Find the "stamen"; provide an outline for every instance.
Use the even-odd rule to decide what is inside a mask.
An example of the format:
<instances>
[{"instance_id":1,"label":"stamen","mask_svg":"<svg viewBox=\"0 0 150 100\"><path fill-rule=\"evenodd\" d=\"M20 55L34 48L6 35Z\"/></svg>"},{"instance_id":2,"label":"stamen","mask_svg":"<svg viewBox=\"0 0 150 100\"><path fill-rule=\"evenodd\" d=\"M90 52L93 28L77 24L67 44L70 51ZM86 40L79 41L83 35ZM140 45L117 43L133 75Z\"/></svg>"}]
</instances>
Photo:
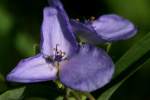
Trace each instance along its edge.
<instances>
[{"instance_id":1,"label":"stamen","mask_svg":"<svg viewBox=\"0 0 150 100\"><path fill-rule=\"evenodd\" d=\"M62 57L64 57L66 53L64 52L62 52L61 56L62 54Z\"/></svg>"},{"instance_id":2,"label":"stamen","mask_svg":"<svg viewBox=\"0 0 150 100\"><path fill-rule=\"evenodd\" d=\"M53 58L49 56L50 57L47 57L45 58L46 62L54 62Z\"/></svg>"},{"instance_id":3,"label":"stamen","mask_svg":"<svg viewBox=\"0 0 150 100\"><path fill-rule=\"evenodd\" d=\"M63 53L61 52L63 51L59 50L59 54Z\"/></svg>"},{"instance_id":4,"label":"stamen","mask_svg":"<svg viewBox=\"0 0 150 100\"><path fill-rule=\"evenodd\" d=\"M94 21L96 18L93 16L92 15L89 19L85 20L85 23L88 23Z\"/></svg>"},{"instance_id":5,"label":"stamen","mask_svg":"<svg viewBox=\"0 0 150 100\"><path fill-rule=\"evenodd\" d=\"M56 52L58 52L58 48L59 44L56 44Z\"/></svg>"},{"instance_id":6,"label":"stamen","mask_svg":"<svg viewBox=\"0 0 150 100\"><path fill-rule=\"evenodd\" d=\"M62 61L63 60L65 56L65 52L63 52L63 51L58 49L59 44L56 44L56 47L52 49L55 51L54 60L58 62Z\"/></svg>"},{"instance_id":7,"label":"stamen","mask_svg":"<svg viewBox=\"0 0 150 100\"><path fill-rule=\"evenodd\" d=\"M83 41L80 41L79 44L81 46L87 43Z\"/></svg>"},{"instance_id":8,"label":"stamen","mask_svg":"<svg viewBox=\"0 0 150 100\"><path fill-rule=\"evenodd\" d=\"M90 18L91 21L94 21L95 19L94 15L93 17L92 15Z\"/></svg>"},{"instance_id":9,"label":"stamen","mask_svg":"<svg viewBox=\"0 0 150 100\"><path fill-rule=\"evenodd\" d=\"M75 20L79 22L81 20L79 18L75 18L77 19Z\"/></svg>"}]
</instances>

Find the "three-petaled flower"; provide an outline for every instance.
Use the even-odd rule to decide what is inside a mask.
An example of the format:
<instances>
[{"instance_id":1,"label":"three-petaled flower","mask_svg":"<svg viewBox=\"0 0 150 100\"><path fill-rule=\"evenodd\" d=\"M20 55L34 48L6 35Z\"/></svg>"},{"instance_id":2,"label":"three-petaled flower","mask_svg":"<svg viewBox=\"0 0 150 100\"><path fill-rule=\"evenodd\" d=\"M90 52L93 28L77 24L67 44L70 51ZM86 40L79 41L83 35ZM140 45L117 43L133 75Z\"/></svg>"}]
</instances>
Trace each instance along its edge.
<instances>
[{"instance_id":1,"label":"three-petaled flower","mask_svg":"<svg viewBox=\"0 0 150 100\"><path fill-rule=\"evenodd\" d=\"M125 19L113 14L109 15L105 15L94 21L88 21L85 23L81 23L77 21L73 20L69 20L69 19L60 1L58 0L52 0L50 7L45 7L43 13L44 17L42 26L41 52L35 56L20 61L16 68L7 76L7 80L17 82L30 83L34 82L38 82L58 79L65 85L76 90L90 92L102 87L110 81L114 72L114 65L112 60L105 51L99 48L99 49L93 46L87 44L83 45L79 45L74 37L78 33L90 43L102 43L115 41L129 38L135 35L136 29L132 23Z\"/></svg>"}]
</instances>

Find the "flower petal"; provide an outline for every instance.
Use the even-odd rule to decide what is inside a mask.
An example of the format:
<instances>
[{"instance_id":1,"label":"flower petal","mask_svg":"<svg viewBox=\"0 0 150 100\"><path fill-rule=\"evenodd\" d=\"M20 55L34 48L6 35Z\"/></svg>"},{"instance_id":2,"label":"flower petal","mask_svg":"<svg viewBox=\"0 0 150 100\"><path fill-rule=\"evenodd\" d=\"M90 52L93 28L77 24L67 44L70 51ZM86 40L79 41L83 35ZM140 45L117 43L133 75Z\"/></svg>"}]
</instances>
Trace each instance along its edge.
<instances>
[{"instance_id":1,"label":"flower petal","mask_svg":"<svg viewBox=\"0 0 150 100\"><path fill-rule=\"evenodd\" d=\"M34 82L39 82L44 81L57 79L56 78L57 69L51 64L46 62L44 58L43 58L41 54L40 54L38 55L37 55L33 57L28 58L20 61L16 68L10 72L11 73L7 76L7 80L17 82L29 83Z\"/></svg>"},{"instance_id":2,"label":"flower petal","mask_svg":"<svg viewBox=\"0 0 150 100\"><path fill-rule=\"evenodd\" d=\"M96 20L91 22L85 23L87 24L80 23L76 21L75 20L71 21L73 27L76 32L80 32L82 35L82 32L84 36L88 35L88 38L86 39L90 40L91 43L94 39L95 38L95 42L97 41L98 43L105 42L109 42L121 40L124 40L132 37L136 34L137 30L135 27L130 21L119 16L114 14L110 14L108 15L104 15L100 17ZM82 25L82 29L81 27ZM96 37L98 38L96 38L94 37Z\"/></svg>"},{"instance_id":3,"label":"flower petal","mask_svg":"<svg viewBox=\"0 0 150 100\"><path fill-rule=\"evenodd\" d=\"M75 20L70 20L72 27L72 28L74 32L75 33L79 35L81 37L79 37L83 43L84 42L85 42L93 44L103 43L108 42L102 38L94 29L91 25L91 23L89 23L85 24Z\"/></svg>"},{"instance_id":4,"label":"flower petal","mask_svg":"<svg viewBox=\"0 0 150 100\"><path fill-rule=\"evenodd\" d=\"M49 5L56 8L58 10L62 11L66 13L62 4L60 0L47 0L49 1ZM67 16L66 15L66 17L67 17Z\"/></svg>"},{"instance_id":5,"label":"flower petal","mask_svg":"<svg viewBox=\"0 0 150 100\"><path fill-rule=\"evenodd\" d=\"M87 45L80 47L80 52L67 61L63 62L60 68L60 74L59 72L60 79L62 82L63 83L67 86L74 89L87 92L90 92L102 87L109 82L112 77L112 76L114 72L114 65L111 59L107 54L107 53L102 50L103 49L98 49L94 47L91 47Z\"/></svg>"},{"instance_id":6,"label":"flower petal","mask_svg":"<svg viewBox=\"0 0 150 100\"><path fill-rule=\"evenodd\" d=\"M54 47L55 49L57 44L58 45L58 49L66 53L66 56L73 54L76 50L77 44L76 46L76 42L74 36L70 27L70 23L68 23L68 21L67 17L64 16L62 12L59 12L56 8L48 7L44 9L44 15L42 27L42 36L41 51L44 55L45 56L50 56L54 55L55 51L54 53Z\"/></svg>"}]
</instances>

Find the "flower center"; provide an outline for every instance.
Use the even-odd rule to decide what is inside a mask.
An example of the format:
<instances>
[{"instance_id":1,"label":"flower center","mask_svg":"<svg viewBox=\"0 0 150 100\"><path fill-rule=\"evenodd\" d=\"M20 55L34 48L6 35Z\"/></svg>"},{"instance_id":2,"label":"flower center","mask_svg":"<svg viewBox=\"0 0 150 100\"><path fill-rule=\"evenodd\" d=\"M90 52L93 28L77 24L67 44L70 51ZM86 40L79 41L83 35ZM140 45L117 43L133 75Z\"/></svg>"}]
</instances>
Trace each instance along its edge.
<instances>
[{"instance_id":1,"label":"flower center","mask_svg":"<svg viewBox=\"0 0 150 100\"><path fill-rule=\"evenodd\" d=\"M58 50L59 43L58 45L57 43L55 48L53 48L54 52L54 55L45 57L46 62L49 63L54 63L52 64L58 63L62 61L67 59L66 54L66 53L59 49Z\"/></svg>"},{"instance_id":2,"label":"flower center","mask_svg":"<svg viewBox=\"0 0 150 100\"><path fill-rule=\"evenodd\" d=\"M64 60L64 57L66 53L61 50L58 49L59 44L56 44L56 47L54 49L55 52L54 57L54 61L60 62L60 61Z\"/></svg>"}]
</instances>

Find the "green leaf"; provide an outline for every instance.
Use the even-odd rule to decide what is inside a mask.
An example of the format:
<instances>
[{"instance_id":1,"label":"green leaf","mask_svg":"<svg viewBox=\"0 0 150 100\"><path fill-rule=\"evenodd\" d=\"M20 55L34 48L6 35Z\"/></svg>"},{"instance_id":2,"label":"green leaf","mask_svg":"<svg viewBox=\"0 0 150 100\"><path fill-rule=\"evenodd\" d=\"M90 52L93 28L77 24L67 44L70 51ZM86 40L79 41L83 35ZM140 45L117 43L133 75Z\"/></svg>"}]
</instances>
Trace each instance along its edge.
<instances>
[{"instance_id":1,"label":"green leaf","mask_svg":"<svg viewBox=\"0 0 150 100\"><path fill-rule=\"evenodd\" d=\"M132 64L140 58L150 50L150 45L149 47L150 43L150 33L147 33L149 34L145 34L147 35L145 36L134 44L121 58L117 61L116 66L116 71L114 76L117 76L125 70Z\"/></svg>"},{"instance_id":2,"label":"green leaf","mask_svg":"<svg viewBox=\"0 0 150 100\"><path fill-rule=\"evenodd\" d=\"M12 89L14 90L9 90L0 95L0 100L20 100L22 96L25 89L25 87L20 87L22 88Z\"/></svg>"},{"instance_id":3,"label":"green leaf","mask_svg":"<svg viewBox=\"0 0 150 100\"><path fill-rule=\"evenodd\" d=\"M139 66L135 69L122 80L114 85L110 88L101 94L99 98L97 99L100 100L109 100L109 99L112 95L124 82L132 75L142 67L144 67L146 65L150 65L150 57L145 63Z\"/></svg>"}]
</instances>

